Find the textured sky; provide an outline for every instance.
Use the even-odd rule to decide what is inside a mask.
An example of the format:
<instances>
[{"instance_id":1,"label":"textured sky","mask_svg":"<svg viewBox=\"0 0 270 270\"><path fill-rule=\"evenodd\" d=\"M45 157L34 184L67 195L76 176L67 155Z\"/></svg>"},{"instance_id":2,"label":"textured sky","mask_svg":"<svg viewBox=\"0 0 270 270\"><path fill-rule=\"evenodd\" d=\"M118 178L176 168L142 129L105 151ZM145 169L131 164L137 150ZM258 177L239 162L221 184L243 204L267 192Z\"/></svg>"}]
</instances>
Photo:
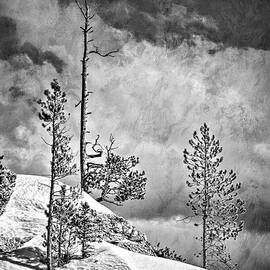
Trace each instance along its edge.
<instances>
[{"instance_id":1,"label":"textured sky","mask_svg":"<svg viewBox=\"0 0 270 270\"><path fill-rule=\"evenodd\" d=\"M140 156L140 168L145 170L148 177L146 200L138 202L129 202L117 211L148 232L152 241L163 241L188 256L195 245L192 239L193 226L174 221L176 217L188 213L185 204L188 192L185 184L188 174L182 163L182 152L193 132L204 122L208 123L212 131L219 138L224 149L224 167L234 169L238 174L238 180L244 183L242 196L248 200L249 213L245 216L246 231L238 242L241 252L235 252L244 269L269 269L269 257L264 251L269 240L270 222L269 176L270 170L270 96L269 87L270 57L269 46L270 42L269 1L235 0L174 1L173 5L157 5L157 1L143 0L103 0L96 6L97 14L93 22L96 44L105 50L120 48L120 53L114 58L106 59L92 58L90 64L89 86L94 93L89 104L93 114L89 120L89 126L93 137L100 133L103 143L107 143L110 133L114 133L120 154ZM34 174L48 174L49 149L42 142L40 137L44 135L37 116L37 106L34 101L40 97L53 78L58 78L69 97L68 109L71 113L71 129L74 134L73 147L78 152L79 120L79 110L74 108L80 96L81 16L72 0L0 0L0 149L5 155L7 164L17 173ZM251 245L255 238L257 246Z\"/></svg>"}]
</instances>

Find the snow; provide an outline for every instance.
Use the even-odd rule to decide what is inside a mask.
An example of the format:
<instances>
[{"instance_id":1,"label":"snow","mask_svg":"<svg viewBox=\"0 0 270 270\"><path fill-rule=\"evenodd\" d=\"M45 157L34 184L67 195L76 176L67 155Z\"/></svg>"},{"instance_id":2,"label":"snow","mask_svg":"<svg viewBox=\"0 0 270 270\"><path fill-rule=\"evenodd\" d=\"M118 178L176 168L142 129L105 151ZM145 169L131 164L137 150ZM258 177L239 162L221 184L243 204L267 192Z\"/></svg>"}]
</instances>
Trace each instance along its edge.
<instances>
[{"instance_id":1,"label":"snow","mask_svg":"<svg viewBox=\"0 0 270 270\"><path fill-rule=\"evenodd\" d=\"M42 270L47 267L39 261L45 253L45 249L42 245L43 239L41 236L45 230L46 222L44 211L47 207L49 192L49 178L37 176L22 175L18 175L15 189L7 206L5 212L0 218L0 233L6 237L10 238L17 237L25 242L22 247L14 251L0 254L0 270L16 270L35 269ZM100 270L193 270L197 270L202 269L197 267L183 263L166 259L144 255L126 250L106 242L94 243L91 257L83 260L73 260L63 269ZM87 201L92 209L104 214L114 214L111 210L97 202L89 195L84 193L80 199L82 201Z\"/></svg>"},{"instance_id":2,"label":"snow","mask_svg":"<svg viewBox=\"0 0 270 270\"><path fill-rule=\"evenodd\" d=\"M27 175L18 175L17 177L16 186L4 213L0 218L0 233L8 236L9 237L17 237L22 238L33 237L40 234L45 229L46 223L46 217L44 212L47 208L49 197L49 189L50 179L46 177ZM91 208L102 214L114 214L111 210L97 202L89 195L84 192L79 200L88 202Z\"/></svg>"},{"instance_id":3,"label":"snow","mask_svg":"<svg viewBox=\"0 0 270 270\"><path fill-rule=\"evenodd\" d=\"M82 198L79 199L79 201L87 202L90 206L91 208L95 210L99 213L107 214L111 215L115 215L111 210L99 203L88 194L87 193L83 193Z\"/></svg>"},{"instance_id":4,"label":"snow","mask_svg":"<svg viewBox=\"0 0 270 270\"><path fill-rule=\"evenodd\" d=\"M103 270L111 270L115 269L120 270L199 270L203 268L201 268L180 262L170 260L157 257L154 257L132 252L108 243L104 242L100 243L93 243L94 249L91 257L83 260L75 260L66 265L65 269L70 270L80 269Z\"/></svg>"},{"instance_id":5,"label":"snow","mask_svg":"<svg viewBox=\"0 0 270 270\"><path fill-rule=\"evenodd\" d=\"M106 249L110 252L108 253L115 254L116 258L121 258L128 266L130 269L135 270L165 270L169 269L178 270L198 270L203 268L196 267L185 263L184 263L167 259L156 257L144 255L137 253L132 252L124 249L105 242L101 244L95 243L95 244L97 248L100 244L100 249Z\"/></svg>"}]
</instances>

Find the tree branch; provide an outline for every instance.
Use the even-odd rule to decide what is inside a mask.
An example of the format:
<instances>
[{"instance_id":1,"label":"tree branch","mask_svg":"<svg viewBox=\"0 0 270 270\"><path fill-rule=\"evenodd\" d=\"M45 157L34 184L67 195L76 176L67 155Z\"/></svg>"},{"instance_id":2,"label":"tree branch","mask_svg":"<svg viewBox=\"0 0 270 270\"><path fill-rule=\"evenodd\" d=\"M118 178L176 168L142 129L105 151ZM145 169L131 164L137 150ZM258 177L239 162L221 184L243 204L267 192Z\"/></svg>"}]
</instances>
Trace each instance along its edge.
<instances>
[{"instance_id":1,"label":"tree branch","mask_svg":"<svg viewBox=\"0 0 270 270\"><path fill-rule=\"evenodd\" d=\"M75 0L76 3L82 14L85 19L87 18L85 13L83 9L79 3L78 0Z\"/></svg>"},{"instance_id":2,"label":"tree branch","mask_svg":"<svg viewBox=\"0 0 270 270\"><path fill-rule=\"evenodd\" d=\"M181 219L177 219L177 221L180 221L186 223L190 223L192 218L197 217L195 215L193 216L187 216Z\"/></svg>"},{"instance_id":3,"label":"tree branch","mask_svg":"<svg viewBox=\"0 0 270 270\"><path fill-rule=\"evenodd\" d=\"M81 103L81 99L75 106L75 108L79 106Z\"/></svg>"},{"instance_id":4,"label":"tree branch","mask_svg":"<svg viewBox=\"0 0 270 270\"><path fill-rule=\"evenodd\" d=\"M95 200L98 202L102 202L102 201L114 204L118 206L122 206L122 204L120 203L118 203L114 201L109 200L105 198L100 197Z\"/></svg>"},{"instance_id":5,"label":"tree branch","mask_svg":"<svg viewBox=\"0 0 270 270\"><path fill-rule=\"evenodd\" d=\"M98 141L100 137L100 135L97 135L97 136L94 143L93 144L90 142L86 142L86 144L92 144L92 148L91 146L92 150L96 153L94 154L88 154L86 155L88 159L89 158L97 158L102 156L103 150L102 146L98 143Z\"/></svg>"},{"instance_id":6,"label":"tree branch","mask_svg":"<svg viewBox=\"0 0 270 270\"><path fill-rule=\"evenodd\" d=\"M90 168L90 167L95 168L101 168L104 166L101 164L99 164L91 162L87 162L87 167Z\"/></svg>"},{"instance_id":7,"label":"tree branch","mask_svg":"<svg viewBox=\"0 0 270 270\"><path fill-rule=\"evenodd\" d=\"M49 144L42 136L41 138L45 144L51 147L52 147L52 144Z\"/></svg>"},{"instance_id":8,"label":"tree branch","mask_svg":"<svg viewBox=\"0 0 270 270\"><path fill-rule=\"evenodd\" d=\"M96 50L92 50L87 53L90 54L96 54L102 57L114 57L114 55L112 54L119 52L119 49L115 50L105 53L101 53L96 45L95 47L94 45L95 49Z\"/></svg>"},{"instance_id":9,"label":"tree branch","mask_svg":"<svg viewBox=\"0 0 270 270\"><path fill-rule=\"evenodd\" d=\"M110 145L105 147L107 151L108 156L111 152L112 151L118 148L119 147L113 147L113 146L115 142L115 140L112 134L110 134L110 139L109 137Z\"/></svg>"}]
</instances>

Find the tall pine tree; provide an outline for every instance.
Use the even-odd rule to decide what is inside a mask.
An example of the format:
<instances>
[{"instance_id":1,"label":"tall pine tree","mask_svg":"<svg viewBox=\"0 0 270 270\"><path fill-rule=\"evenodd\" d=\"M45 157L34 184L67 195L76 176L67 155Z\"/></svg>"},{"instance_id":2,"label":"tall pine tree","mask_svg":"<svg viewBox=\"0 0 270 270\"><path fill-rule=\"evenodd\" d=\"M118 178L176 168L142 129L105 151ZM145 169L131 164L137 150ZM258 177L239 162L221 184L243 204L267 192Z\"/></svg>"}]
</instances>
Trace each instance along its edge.
<instances>
[{"instance_id":1,"label":"tall pine tree","mask_svg":"<svg viewBox=\"0 0 270 270\"><path fill-rule=\"evenodd\" d=\"M190 180L186 182L188 186L194 190L189 195L188 205L192 210L195 217L201 218L201 223L195 223L195 226L202 225L202 236L198 238L202 241L202 251L197 255L202 257L202 264L203 268L212 269L234 269L235 265L232 262L230 255L226 250L225 240L232 238L236 239L239 233L243 228L243 221L239 220L239 215L245 213L244 202L239 198L238 193L241 187L241 183L235 183L236 177L236 173L232 170L218 170L224 158L220 156L222 150L219 140L216 140L215 136L210 136L208 127L205 123L200 129L200 135L195 131L192 138L189 143L193 151L189 153L185 148L184 153L184 162L190 172L189 177Z\"/></svg>"},{"instance_id":2,"label":"tall pine tree","mask_svg":"<svg viewBox=\"0 0 270 270\"><path fill-rule=\"evenodd\" d=\"M50 270L54 268L52 257L52 236L53 216L53 212L55 192L55 187L56 181L61 179L68 175L75 173L76 169L76 165L73 162L73 155L70 146L71 137L68 133L67 126L68 116L65 111L65 105L67 101L66 94L61 89L56 79L51 84L51 90L44 90L45 101L39 100L38 103L41 108L39 115L40 120L43 122L42 125L52 139L50 143L47 142L43 139L46 144L50 146L51 150L51 170L50 189L50 193L47 216L48 216L47 233L46 243L47 247L47 262L48 270Z\"/></svg>"}]
</instances>

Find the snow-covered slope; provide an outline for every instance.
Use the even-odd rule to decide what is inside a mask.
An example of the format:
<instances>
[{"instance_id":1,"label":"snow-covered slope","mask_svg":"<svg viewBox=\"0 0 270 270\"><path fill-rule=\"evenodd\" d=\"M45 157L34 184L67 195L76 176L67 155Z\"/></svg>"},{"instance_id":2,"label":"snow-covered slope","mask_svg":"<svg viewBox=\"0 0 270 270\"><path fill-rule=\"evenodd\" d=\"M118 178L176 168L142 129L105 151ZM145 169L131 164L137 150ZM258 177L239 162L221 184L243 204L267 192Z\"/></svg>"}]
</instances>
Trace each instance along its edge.
<instances>
[{"instance_id":1,"label":"snow-covered slope","mask_svg":"<svg viewBox=\"0 0 270 270\"><path fill-rule=\"evenodd\" d=\"M17 237L21 239L32 237L40 234L44 231L46 224L46 218L44 212L48 203L49 185L49 179L45 177L24 175L18 175L15 189L7 206L4 214L0 218L0 234L3 234L9 237ZM113 214L113 212L104 206L96 202L92 197L85 193L80 200L87 201L91 207L93 209L100 213L107 214Z\"/></svg>"},{"instance_id":2,"label":"snow-covered slope","mask_svg":"<svg viewBox=\"0 0 270 270\"><path fill-rule=\"evenodd\" d=\"M4 252L0 254L0 269L14 270L35 269L39 270L46 269L46 266L40 262L45 250L42 246L42 234L45 230L46 222L44 211L48 202L49 190L49 179L44 177L22 175L18 175L16 187L8 204L5 212L0 218L0 230L1 240L6 239L15 239L20 243L20 247L10 252ZM83 260L75 260L67 265L67 269L82 269L105 270L117 269L122 270L167 270L171 269L180 270L195 270L200 268L186 264L156 257L144 255L124 249L120 247L106 242L94 243L91 257ZM103 216L107 218L115 216L112 211L95 201L92 197L84 193L80 200L87 201L92 209L94 209ZM119 232L117 236L118 241L125 243L131 243L144 250L148 246L145 246L145 240L138 242L127 239L125 235L119 239ZM141 232L137 232L140 236ZM112 234L112 238L116 237Z\"/></svg>"},{"instance_id":3,"label":"snow-covered slope","mask_svg":"<svg viewBox=\"0 0 270 270\"><path fill-rule=\"evenodd\" d=\"M112 269L127 270L198 270L203 268L197 267L183 263L171 260L150 256L140 254L129 251L105 242L101 243L95 243L95 252L91 258L79 261L75 260L66 266L68 270L77 269L83 266L91 266L90 270L91 269L96 270L108 270Z\"/></svg>"}]
</instances>

